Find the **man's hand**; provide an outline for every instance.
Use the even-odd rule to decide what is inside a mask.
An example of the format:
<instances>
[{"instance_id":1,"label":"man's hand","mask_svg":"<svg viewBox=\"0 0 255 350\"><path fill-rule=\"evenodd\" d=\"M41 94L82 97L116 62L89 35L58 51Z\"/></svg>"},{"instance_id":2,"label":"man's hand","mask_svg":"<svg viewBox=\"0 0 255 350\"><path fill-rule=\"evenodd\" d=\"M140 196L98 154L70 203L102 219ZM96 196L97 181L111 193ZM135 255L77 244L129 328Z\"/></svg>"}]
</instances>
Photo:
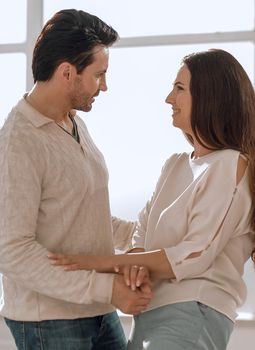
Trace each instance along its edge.
<instances>
[{"instance_id":1,"label":"man's hand","mask_svg":"<svg viewBox=\"0 0 255 350\"><path fill-rule=\"evenodd\" d=\"M152 293L148 290L143 290L139 288L133 291L127 286L122 275L115 275L114 280L112 298L112 304L123 312L127 314L138 315L141 311L145 310L152 297Z\"/></svg>"}]
</instances>

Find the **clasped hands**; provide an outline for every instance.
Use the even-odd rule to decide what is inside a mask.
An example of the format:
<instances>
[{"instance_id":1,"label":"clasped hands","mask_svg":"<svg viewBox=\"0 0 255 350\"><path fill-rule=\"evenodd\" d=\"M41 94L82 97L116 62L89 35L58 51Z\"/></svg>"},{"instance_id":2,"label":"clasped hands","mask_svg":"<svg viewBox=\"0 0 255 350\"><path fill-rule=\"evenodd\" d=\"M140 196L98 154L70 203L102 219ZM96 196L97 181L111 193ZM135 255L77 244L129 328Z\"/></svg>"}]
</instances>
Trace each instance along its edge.
<instances>
[{"instance_id":1,"label":"clasped hands","mask_svg":"<svg viewBox=\"0 0 255 350\"><path fill-rule=\"evenodd\" d=\"M131 265L115 265L115 259L118 256L97 256L75 255L68 255L49 253L48 256L52 265L63 267L65 271L83 270L95 270L98 272L104 272L115 273L113 287L111 303L123 312L127 314L136 315L145 310L152 297L152 284L149 272L147 268L143 266Z\"/></svg>"}]
</instances>

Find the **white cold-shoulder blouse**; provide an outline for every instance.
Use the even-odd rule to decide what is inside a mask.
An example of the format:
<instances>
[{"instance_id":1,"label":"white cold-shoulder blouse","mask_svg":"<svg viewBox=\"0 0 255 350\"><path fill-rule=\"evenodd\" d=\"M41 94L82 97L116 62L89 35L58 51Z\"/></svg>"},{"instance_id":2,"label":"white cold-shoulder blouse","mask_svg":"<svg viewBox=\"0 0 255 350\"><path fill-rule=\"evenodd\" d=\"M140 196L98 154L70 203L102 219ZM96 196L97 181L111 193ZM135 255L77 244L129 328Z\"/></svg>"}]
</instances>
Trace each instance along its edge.
<instances>
[{"instance_id":1,"label":"white cold-shoulder blouse","mask_svg":"<svg viewBox=\"0 0 255 350\"><path fill-rule=\"evenodd\" d=\"M154 292L155 297L149 305L149 309L183 301L196 300L213 308L234 320L236 316L236 308L242 304L246 297L246 288L242 278L244 265L250 255L252 248L252 230L250 225L251 205L251 197L249 189L247 170L237 185L236 180L237 166L240 155L238 151L228 149L215 151L198 159L192 159L190 155L186 153L174 155L166 162L152 198L140 213L138 226L133 238L133 247L143 247L147 251L162 248L163 247L177 279L160 281L156 284Z\"/></svg>"}]
</instances>

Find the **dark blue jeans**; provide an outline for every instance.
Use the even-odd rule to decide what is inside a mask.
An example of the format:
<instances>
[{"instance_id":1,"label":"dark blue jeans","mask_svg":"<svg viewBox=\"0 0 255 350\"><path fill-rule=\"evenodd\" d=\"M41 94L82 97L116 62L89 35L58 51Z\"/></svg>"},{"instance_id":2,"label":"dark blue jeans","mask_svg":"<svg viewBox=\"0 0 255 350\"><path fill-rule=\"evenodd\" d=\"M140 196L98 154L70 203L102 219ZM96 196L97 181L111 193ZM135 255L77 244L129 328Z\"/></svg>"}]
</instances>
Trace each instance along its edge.
<instances>
[{"instance_id":1,"label":"dark blue jeans","mask_svg":"<svg viewBox=\"0 0 255 350\"><path fill-rule=\"evenodd\" d=\"M109 350L122 350L126 349L126 339L116 311L105 315L87 318L84 318L72 320L53 320L37 322L30 322L16 321L5 319L5 321L13 336L18 350Z\"/></svg>"}]
</instances>

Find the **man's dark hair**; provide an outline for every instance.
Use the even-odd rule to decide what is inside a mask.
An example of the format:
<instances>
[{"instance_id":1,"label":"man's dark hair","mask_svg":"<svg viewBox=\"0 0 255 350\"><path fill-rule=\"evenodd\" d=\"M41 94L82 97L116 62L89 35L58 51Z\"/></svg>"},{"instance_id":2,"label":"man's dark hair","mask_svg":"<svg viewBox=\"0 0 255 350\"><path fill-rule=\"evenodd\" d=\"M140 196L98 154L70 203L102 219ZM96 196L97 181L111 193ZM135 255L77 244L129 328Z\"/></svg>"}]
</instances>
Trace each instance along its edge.
<instances>
[{"instance_id":1,"label":"man's dark hair","mask_svg":"<svg viewBox=\"0 0 255 350\"><path fill-rule=\"evenodd\" d=\"M53 75L56 68L63 62L68 62L74 65L79 73L87 66L93 62L93 48L98 45L109 47L118 39L118 33L111 27L95 16L80 10L70 9L66 9L58 12L45 24L36 42L33 54L32 67L34 82L39 81L45 81L50 80Z\"/></svg>"}]
</instances>

